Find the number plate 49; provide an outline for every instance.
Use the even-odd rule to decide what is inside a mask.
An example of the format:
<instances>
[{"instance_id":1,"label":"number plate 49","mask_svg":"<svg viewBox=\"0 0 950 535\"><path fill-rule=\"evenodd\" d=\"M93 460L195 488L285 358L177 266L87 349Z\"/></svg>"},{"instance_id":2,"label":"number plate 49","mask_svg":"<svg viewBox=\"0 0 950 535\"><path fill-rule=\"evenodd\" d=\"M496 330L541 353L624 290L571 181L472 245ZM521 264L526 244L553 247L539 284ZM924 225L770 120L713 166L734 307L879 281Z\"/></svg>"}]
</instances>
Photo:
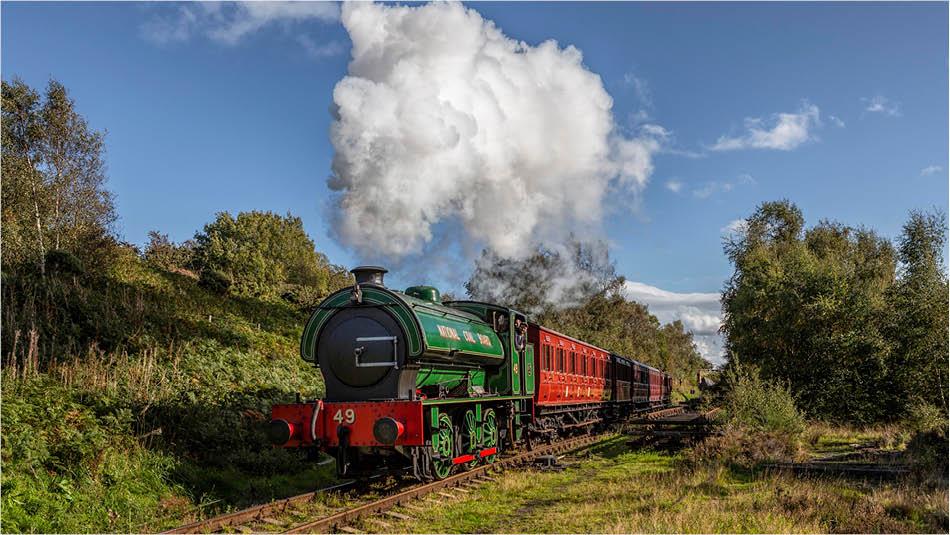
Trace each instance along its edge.
<instances>
[{"instance_id":1,"label":"number plate 49","mask_svg":"<svg viewBox=\"0 0 950 535\"><path fill-rule=\"evenodd\" d=\"M342 409L338 409L333 416L333 420L340 424L344 423L349 424L354 424L356 417L355 412L352 408L344 410Z\"/></svg>"}]
</instances>

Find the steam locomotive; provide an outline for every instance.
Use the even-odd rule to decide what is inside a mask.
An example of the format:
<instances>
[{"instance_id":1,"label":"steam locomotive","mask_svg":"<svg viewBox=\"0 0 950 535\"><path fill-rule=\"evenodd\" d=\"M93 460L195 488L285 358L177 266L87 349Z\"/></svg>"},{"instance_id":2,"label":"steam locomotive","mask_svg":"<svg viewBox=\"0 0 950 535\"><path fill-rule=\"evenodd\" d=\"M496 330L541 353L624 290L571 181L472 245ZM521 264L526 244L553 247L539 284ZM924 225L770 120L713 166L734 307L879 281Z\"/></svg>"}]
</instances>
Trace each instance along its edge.
<instances>
[{"instance_id":1,"label":"steam locomotive","mask_svg":"<svg viewBox=\"0 0 950 535\"><path fill-rule=\"evenodd\" d=\"M523 313L507 307L476 301L441 301L439 290L430 286L413 286L400 293L384 285L385 268L365 265L352 270L356 283L329 296L315 310L302 333L301 358L319 367L325 382L325 398L311 401L273 406L269 432L272 443L287 448L304 448L334 455L339 476L349 476L381 468L410 468L418 480L444 479L456 471L492 462L503 450L587 429L621 419L637 411L670 403L671 376L657 369L531 322Z\"/></svg>"}]
</instances>

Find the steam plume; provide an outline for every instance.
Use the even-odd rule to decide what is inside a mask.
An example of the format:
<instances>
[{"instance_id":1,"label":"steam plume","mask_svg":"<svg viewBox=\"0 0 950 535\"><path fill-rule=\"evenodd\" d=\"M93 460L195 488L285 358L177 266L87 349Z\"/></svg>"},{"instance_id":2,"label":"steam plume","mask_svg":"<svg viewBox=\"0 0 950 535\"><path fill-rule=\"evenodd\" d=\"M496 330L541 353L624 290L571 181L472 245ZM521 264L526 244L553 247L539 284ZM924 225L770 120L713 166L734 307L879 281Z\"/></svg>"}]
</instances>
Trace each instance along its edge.
<instances>
[{"instance_id":1,"label":"steam plume","mask_svg":"<svg viewBox=\"0 0 950 535\"><path fill-rule=\"evenodd\" d=\"M335 86L331 138L335 151L329 187L336 192L333 228L337 238L366 258L394 260L424 252L445 226L462 229L467 251L487 248L503 258L520 258L531 254L539 244L563 243L569 233L598 228L608 194L636 195L644 187L653 169L652 158L667 134L660 126L648 125L635 137L623 137L612 118L612 102L599 77L583 65L581 52L572 46L562 48L552 40L533 46L508 38L490 21L486 21L475 11L451 2L412 7L352 3L343 5L342 21L354 44L348 75Z\"/></svg>"}]
</instances>

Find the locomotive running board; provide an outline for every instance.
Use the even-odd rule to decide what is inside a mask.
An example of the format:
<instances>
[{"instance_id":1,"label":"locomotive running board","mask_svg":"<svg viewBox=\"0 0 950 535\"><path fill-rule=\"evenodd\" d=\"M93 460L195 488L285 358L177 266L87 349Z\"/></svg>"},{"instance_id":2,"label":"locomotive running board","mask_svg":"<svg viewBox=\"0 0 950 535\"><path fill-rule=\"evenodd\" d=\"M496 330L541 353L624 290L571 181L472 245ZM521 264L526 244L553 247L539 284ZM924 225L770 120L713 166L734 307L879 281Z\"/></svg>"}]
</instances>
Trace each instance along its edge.
<instances>
[{"instance_id":1,"label":"locomotive running board","mask_svg":"<svg viewBox=\"0 0 950 535\"><path fill-rule=\"evenodd\" d=\"M453 464L461 464L469 462L476 460L476 455L472 454L466 454L453 458L452 461ZM497 453L497 447L491 447L493 448L488 448L479 452L477 458L484 458Z\"/></svg>"}]
</instances>

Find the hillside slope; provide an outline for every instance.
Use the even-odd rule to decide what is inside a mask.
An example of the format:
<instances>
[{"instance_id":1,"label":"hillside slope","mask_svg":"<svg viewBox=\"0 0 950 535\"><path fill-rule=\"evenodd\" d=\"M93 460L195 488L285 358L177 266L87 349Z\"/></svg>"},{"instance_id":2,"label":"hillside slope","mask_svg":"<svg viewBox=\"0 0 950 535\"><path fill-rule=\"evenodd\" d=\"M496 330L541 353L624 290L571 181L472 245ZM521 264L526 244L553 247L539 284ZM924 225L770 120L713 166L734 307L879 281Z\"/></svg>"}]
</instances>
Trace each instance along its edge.
<instances>
[{"instance_id":1,"label":"hillside slope","mask_svg":"<svg viewBox=\"0 0 950 535\"><path fill-rule=\"evenodd\" d=\"M287 303L218 295L200 287L193 276L164 271L148 265L130 250L122 248L112 268L106 274L51 273L46 278L3 275L3 309L4 365L2 388L2 531L140 531L167 527L195 513L197 505L209 510L235 507L312 487L329 474L304 463L300 455L271 447L263 434L271 403L321 395L323 383L318 371L299 359L296 349L306 312Z\"/></svg>"}]
</instances>

